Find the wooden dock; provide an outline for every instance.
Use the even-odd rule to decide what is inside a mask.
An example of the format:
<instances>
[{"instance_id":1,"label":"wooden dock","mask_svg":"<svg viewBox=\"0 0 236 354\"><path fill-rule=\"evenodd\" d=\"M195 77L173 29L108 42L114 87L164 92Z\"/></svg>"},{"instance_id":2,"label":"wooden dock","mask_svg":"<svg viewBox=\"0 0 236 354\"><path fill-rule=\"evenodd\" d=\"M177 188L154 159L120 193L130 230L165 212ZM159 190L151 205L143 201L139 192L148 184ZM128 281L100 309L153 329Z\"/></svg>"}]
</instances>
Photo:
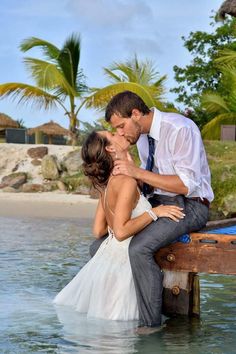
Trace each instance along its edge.
<instances>
[{"instance_id":1,"label":"wooden dock","mask_svg":"<svg viewBox=\"0 0 236 354\"><path fill-rule=\"evenodd\" d=\"M216 229L236 225L236 218L218 222L209 222L206 228L199 232L190 234L191 239L190 243L185 243L177 242L159 250L156 255L156 260L164 272L163 312L168 315L178 314L179 315L200 316L200 294L199 277L197 273L236 275L236 233L231 235L225 234L210 233L212 229Z\"/></svg>"}]
</instances>

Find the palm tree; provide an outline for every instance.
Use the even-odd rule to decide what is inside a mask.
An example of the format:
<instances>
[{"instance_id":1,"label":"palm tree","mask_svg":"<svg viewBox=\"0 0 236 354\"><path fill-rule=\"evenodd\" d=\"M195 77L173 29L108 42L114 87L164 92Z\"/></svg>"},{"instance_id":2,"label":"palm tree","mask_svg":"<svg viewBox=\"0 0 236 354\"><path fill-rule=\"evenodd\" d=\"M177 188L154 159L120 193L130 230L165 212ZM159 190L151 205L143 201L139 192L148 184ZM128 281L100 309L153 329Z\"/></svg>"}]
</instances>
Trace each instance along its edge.
<instances>
[{"instance_id":1,"label":"palm tree","mask_svg":"<svg viewBox=\"0 0 236 354\"><path fill-rule=\"evenodd\" d=\"M135 54L134 58L123 63L113 63L109 68L104 68L104 72L111 82L111 84L103 88L95 88L91 89L92 93L85 101L86 107L88 108L92 107L98 109L103 110L111 98L118 93L127 90L131 91L139 95L149 107L154 106L164 110L163 104L161 102L162 96L164 92L163 84L166 78L166 76L159 77L159 74L156 70L154 64L150 61L139 61Z\"/></svg>"},{"instance_id":2,"label":"palm tree","mask_svg":"<svg viewBox=\"0 0 236 354\"><path fill-rule=\"evenodd\" d=\"M221 124L236 124L236 69L229 68L225 67L222 71L222 84L225 89L224 95L220 95L219 93L215 92L209 92L204 94L202 98L202 105L210 115L214 118L208 122L202 129L202 135L204 139L219 140L220 136Z\"/></svg>"},{"instance_id":3,"label":"palm tree","mask_svg":"<svg viewBox=\"0 0 236 354\"><path fill-rule=\"evenodd\" d=\"M33 48L37 47L41 48L46 59L44 60L28 57L24 58L24 62L32 77L35 82L35 86L23 83L19 83L13 82L0 85L0 94L1 98L9 96L14 99L17 98L19 103L30 103L39 108L43 108L47 110L58 105L62 107L69 119L70 129L74 138L78 131L77 129L79 121L77 117L81 106L76 107L75 102L77 98L81 98L83 93L87 91L85 83L85 77L80 67L79 69L81 40L79 35L72 34L65 42L61 49L58 48L53 44L41 39L33 37L24 40L20 46L21 51L25 52ZM66 108L65 103L66 98L69 102L69 109Z\"/></svg>"},{"instance_id":4,"label":"palm tree","mask_svg":"<svg viewBox=\"0 0 236 354\"><path fill-rule=\"evenodd\" d=\"M24 121L21 117L21 119L17 119L16 122L18 123L19 127L19 128L24 129L26 129L26 126Z\"/></svg>"}]
</instances>

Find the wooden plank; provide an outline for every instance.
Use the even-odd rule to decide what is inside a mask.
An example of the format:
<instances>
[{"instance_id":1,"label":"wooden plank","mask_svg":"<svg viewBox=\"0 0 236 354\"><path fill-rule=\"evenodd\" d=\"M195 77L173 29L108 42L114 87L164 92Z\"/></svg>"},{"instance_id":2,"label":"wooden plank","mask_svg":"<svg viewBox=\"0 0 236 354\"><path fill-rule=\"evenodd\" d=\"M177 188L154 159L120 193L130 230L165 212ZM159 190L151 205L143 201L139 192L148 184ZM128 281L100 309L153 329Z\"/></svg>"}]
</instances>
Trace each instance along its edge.
<instances>
[{"instance_id":1,"label":"wooden plank","mask_svg":"<svg viewBox=\"0 0 236 354\"><path fill-rule=\"evenodd\" d=\"M218 220L212 221L208 221L206 227L204 227L201 231L203 234L206 231L219 228L231 226L236 225L236 218L230 218L228 219Z\"/></svg>"},{"instance_id":2,"label":"wooden plank","mask_svg":"<svg viewBox=\"0 0 236 354\"><path fill-rule=\"evenodd\" d=\"M197 317L201 316L200 315L200 285L199 276L196 274L194 274L193 278L193 282L192 287L193 287L192 291L193 295L192 300L192 304L191 315Z\"/></svg>"},{"instance_id":3,"label":"wooden plank","mask_svg":"<svg viewBox=\"0 0 236 354\"><path fill-rule=\"evenodd\" d=\"M200 310L200 296L199 287L196 286L198 278L195 278L198 276L194 273L190 273L171 271L164 271L164 277L163 284L164 288L163 291L163 313L168 316L174 315L178 315L199 316ZM197 289L197 292L194 291Z\"/></svg>"},{"instance_id":4,"label":"wooden plank","mask_svg":"<svg viewBox=\"0 0 236 354\"><path fill-rule=\"evenodd\" d=\"M236 275L236 235L209 234L203 233L191 233L191 242L187 244L179 242L174 243L166 247L161 249L157 252L155 257L157 262L162 269L166 270L198 273L199 272L218 274L225 274Z\"/></svg>"}]
</instances>

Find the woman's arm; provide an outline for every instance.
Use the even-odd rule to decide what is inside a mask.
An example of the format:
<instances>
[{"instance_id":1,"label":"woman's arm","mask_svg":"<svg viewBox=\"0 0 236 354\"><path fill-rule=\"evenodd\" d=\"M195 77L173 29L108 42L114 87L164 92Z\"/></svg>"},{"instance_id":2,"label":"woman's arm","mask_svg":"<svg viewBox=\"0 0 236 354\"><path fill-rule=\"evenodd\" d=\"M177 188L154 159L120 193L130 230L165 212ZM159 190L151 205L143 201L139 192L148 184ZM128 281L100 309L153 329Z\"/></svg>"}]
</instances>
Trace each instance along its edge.
<instances>
[{"instance_id":1,"label":"woman's arm","mask_svg":"<svg viewBox=\"0 0 236 354\"><path fill-rule=\"evenodd\" d=\"M137 198L137 183L135 179L125 176L120 176L119 181L116 177L116 185L117 193L114 214L115 216L113 222L113 230L116 237L119 241L122 241L137 233L143 229L153 221L152 217L146 212L137 217L131 219L132 210L133 210L135 202ZM175 206L162 205L151 209L159 217L168 217L177 222L180 219L184 217L184 215L181 210L182 208Z\"/></svg>"},{"instance_id":2,"label":"woman's arm","mask_svg":"<svg viewBox=\"0 0 236 354\"><path fill-rule=\"evenodd\" d=\"M104 209L102 203L102 195L99 200L98 205L96 211L93 227L93 233L95 237L99 239L100 238L106 234L108 229L108 226L106 218Z\"/></svg>"}]
</instances>

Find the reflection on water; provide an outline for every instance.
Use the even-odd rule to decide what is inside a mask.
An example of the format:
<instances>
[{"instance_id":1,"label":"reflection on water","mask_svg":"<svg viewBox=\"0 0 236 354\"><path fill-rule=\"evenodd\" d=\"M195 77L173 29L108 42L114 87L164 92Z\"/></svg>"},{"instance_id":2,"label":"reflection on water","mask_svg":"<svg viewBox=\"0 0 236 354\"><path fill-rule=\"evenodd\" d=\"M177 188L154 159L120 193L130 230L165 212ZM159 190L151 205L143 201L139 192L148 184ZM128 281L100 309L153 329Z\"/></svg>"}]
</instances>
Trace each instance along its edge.
<instances>
[{"instance_id":1,"label":"reflection on water","mask_svg":"<svg viewBox=\"0 0 236 354\"><path fill-rule=\"evenodd\" d=\"M93 352L100 353L134 353L134 347L136 340L135 327L137 326L137 322L131 321L115 321L107 320L107 321L96 319L87 319L85 315L81 315L70 309L62 306L55 306L58 318L63 325L64 337L71 343L79 343L80 347L83 348L83 353L89 353Z\"/></svg>"},{"instance_id":2,"label":"reflection on water","mask_svg":"<svg viewBox=\"0 0 236 354\"><path fill-rule=\"evenodd\" d=\"M0 334L0 353L98 353L115 353L119 354L132 353L148 354L157 353L225 353L234 353L236 345L235 333L236 305L235 301L236 283L236 276L201 275L201 320L184 318L168 319L166 327L159 332L148 336L140 336L135 332L136 322L109 321L92 319L87 320L85 317L66 308L53 306L52 300L58 291L67 284L89 258L88 246L92 240L91 229L91 220L49 220L0 218Z\"/></svg>"}]
</instances>

